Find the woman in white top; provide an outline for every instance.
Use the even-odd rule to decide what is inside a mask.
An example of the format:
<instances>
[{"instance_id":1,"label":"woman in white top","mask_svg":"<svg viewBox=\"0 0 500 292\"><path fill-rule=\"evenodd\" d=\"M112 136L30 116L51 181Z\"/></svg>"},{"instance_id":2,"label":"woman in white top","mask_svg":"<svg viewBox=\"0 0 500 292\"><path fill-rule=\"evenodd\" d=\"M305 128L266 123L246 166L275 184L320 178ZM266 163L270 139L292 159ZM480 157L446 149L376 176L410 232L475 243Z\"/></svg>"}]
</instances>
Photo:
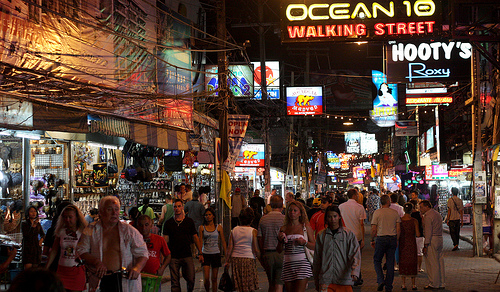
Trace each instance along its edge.
<instances>
[{"instance_id":1,"label":"woman in white top","mask_svg":"<svg viewBox=\"0 0 500 292\"><path fill-rule=\"evenodd\" d=\"M81 236L83 229L87 226L87 222L79 209L74 205L68 205L63 210L57 222L55 232L55 239L48 258L47 267L49 267L56 258L58 251L60 251L60 255L58 264L57 273L63 284L66 291L81 291L85 290L86 283L85 268L79 261L75 253L76 246Z\"/></svg>"},{"instance_id":2,"label":"woman in white top","mask_svg":"<svg viewBox=\"0 0 500 292\"><path fill-rule=\"evenodd\" d=\"M241 211L239 218L240 225L234 228L231 233L226 258L226 266L231 263L233 277L236 291L243 292L254 291L258 289L258 281L256 267L256 258L260 258L260 254L257 239L257 230L251 227L250 225L254 217L254 213L252 209L248 207Z\"/></svg>"},{"instance_id":3,"label":"woman in white top","mask_svg":"<svg viewBox=\"0 0 500 292\"><path fill-rule=\"evenodd\" d=\"M311 263L308 261L305 248L308 248L313 251L315 247L315 241L313 231L309 224L307 214L302 203L294 200L287 205L284 225L279 229L277 251L281 253L284 249L282 277L281 278L284 283L287 292L296 292L305 291L307 286L308 278L312 277L312 270ZM305 231L307 234L307 241L304 236Z\"/></svg>"},{"instance_id":4,"label":"woman in white top","mask_svg":"<svg viewBox=\"0 0 500 292\"><path fill-rule=\"evenodd\" d=\"M207 208L204 213L204 224L199 227L199 237L202 244L203 261L202 265L203 267L205 291L209 292L211 283L212 281L212 291L217 292L218 272L220 266L221 268L221 253L220 246L226 253L226 246L225 239L223 235L223 230L221 225L215 223L215 210L212 208ZM210 270L212 270L212 276L210 279Z\"/></svg>"}]
</instances>

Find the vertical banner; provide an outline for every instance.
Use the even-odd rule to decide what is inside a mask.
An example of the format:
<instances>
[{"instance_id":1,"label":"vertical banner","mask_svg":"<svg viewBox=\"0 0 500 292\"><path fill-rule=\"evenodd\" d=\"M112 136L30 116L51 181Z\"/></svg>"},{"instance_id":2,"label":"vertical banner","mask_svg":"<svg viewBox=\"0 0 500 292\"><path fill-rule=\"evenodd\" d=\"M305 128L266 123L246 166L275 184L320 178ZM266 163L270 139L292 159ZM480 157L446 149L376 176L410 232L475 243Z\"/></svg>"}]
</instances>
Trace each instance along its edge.
<instances>
[{"instance_id":1,"label":"vertical banner","mask_svg":"<svg viewBox=\"0 0 500 292\"><path fill-rule=\"evenodd\" d=\"M249 121L250 115L228 115L228 135L229 151L228 158L224 162L221 168L229 173L233 172L243 141Z\"/></svg>"}]
</instances>

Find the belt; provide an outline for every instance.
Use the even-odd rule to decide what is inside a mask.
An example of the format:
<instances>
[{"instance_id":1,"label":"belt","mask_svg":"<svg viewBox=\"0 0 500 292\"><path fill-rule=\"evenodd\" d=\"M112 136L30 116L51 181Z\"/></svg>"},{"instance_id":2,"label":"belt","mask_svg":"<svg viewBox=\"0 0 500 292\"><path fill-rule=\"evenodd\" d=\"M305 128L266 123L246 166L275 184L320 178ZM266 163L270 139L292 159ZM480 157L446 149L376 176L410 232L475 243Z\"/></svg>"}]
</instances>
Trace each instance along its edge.
<instances>
[{"instance_id":1,"label":"belt","mask_svg":"<svg viewBox=\"0 0 500 292\"><path fill-rule=\"evenodd\" d=\"M376 236L379 237L397 237L397 235L385 235L383 236Z\"/></svg>"},{"instance_id":2,"label":"belt","mask_svg":"<svg viewBox=\"0 0 500 292\"><path fill-rule=\"evenodd\" d=\"M275 252L278 250L272 249L274 250L268 249L266 249L265 252Z\"/></svg>"}]
</instances>

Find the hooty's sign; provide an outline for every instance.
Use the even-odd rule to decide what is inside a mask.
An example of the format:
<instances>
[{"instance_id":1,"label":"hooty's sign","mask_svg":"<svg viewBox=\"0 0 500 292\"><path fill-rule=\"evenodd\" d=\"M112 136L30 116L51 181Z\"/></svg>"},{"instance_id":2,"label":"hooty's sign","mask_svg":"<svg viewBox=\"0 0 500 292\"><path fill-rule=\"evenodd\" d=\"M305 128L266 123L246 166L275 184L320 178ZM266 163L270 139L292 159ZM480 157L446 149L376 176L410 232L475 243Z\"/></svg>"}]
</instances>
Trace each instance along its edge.
<instances>
[{"instance_id":1,"label":"hooty's sign","mask_svg":"<svg viewBox=\"0 0 500 292\"><path fill-rule=\"evenodd\" d=\"M356 1L346 0L342 1L326 0L282 0L281 7L281 16L282 42L327 41L352 41L375 40L387 40L392 39L431 36L440 31L441 25L441 1L437 0L389 1L384 0L374 1Z\"/></svg>"}]
</instances>

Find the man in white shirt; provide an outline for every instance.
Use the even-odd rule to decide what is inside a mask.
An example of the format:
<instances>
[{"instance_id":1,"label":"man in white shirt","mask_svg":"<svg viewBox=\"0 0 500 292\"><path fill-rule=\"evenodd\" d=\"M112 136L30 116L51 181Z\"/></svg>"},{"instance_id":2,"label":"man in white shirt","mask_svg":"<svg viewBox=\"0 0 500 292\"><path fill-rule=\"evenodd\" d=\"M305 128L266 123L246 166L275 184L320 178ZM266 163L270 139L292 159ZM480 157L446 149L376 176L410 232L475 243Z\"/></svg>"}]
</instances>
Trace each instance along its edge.
<instances>
[{"instance_id":1,"label":"man in white shirt","mask_svg":"<svg viewBox=\"0 0 500 292\"><path fill-rule=\"evenodd\" d=\"M398 212L399 216L402 217L404 216L404 210L402 206L398 204L399 195L397 193L393 193L390 195L391 201L391 203L390 208L393 209Z\"/></svg>"},{"instance_id":2,"label":"man in white shirt","mask_svg":"<svg viewBox=\"0 0 500 292\"><path fill-rule=\"evenodd\" d=\"M338 206L342 215L342 219L347 229L353 232L355 235L360 247L360 252L364 246L364 235L365 237L364 219L366 219L366 213L364 207L358 203L358 196L360 196L359 192L355 189L350 189L347 193L348 201L343 203ZM360 276L354 284L354 286L362 285L363 281L360 273Z\"/></svg>"}]
</instances>

